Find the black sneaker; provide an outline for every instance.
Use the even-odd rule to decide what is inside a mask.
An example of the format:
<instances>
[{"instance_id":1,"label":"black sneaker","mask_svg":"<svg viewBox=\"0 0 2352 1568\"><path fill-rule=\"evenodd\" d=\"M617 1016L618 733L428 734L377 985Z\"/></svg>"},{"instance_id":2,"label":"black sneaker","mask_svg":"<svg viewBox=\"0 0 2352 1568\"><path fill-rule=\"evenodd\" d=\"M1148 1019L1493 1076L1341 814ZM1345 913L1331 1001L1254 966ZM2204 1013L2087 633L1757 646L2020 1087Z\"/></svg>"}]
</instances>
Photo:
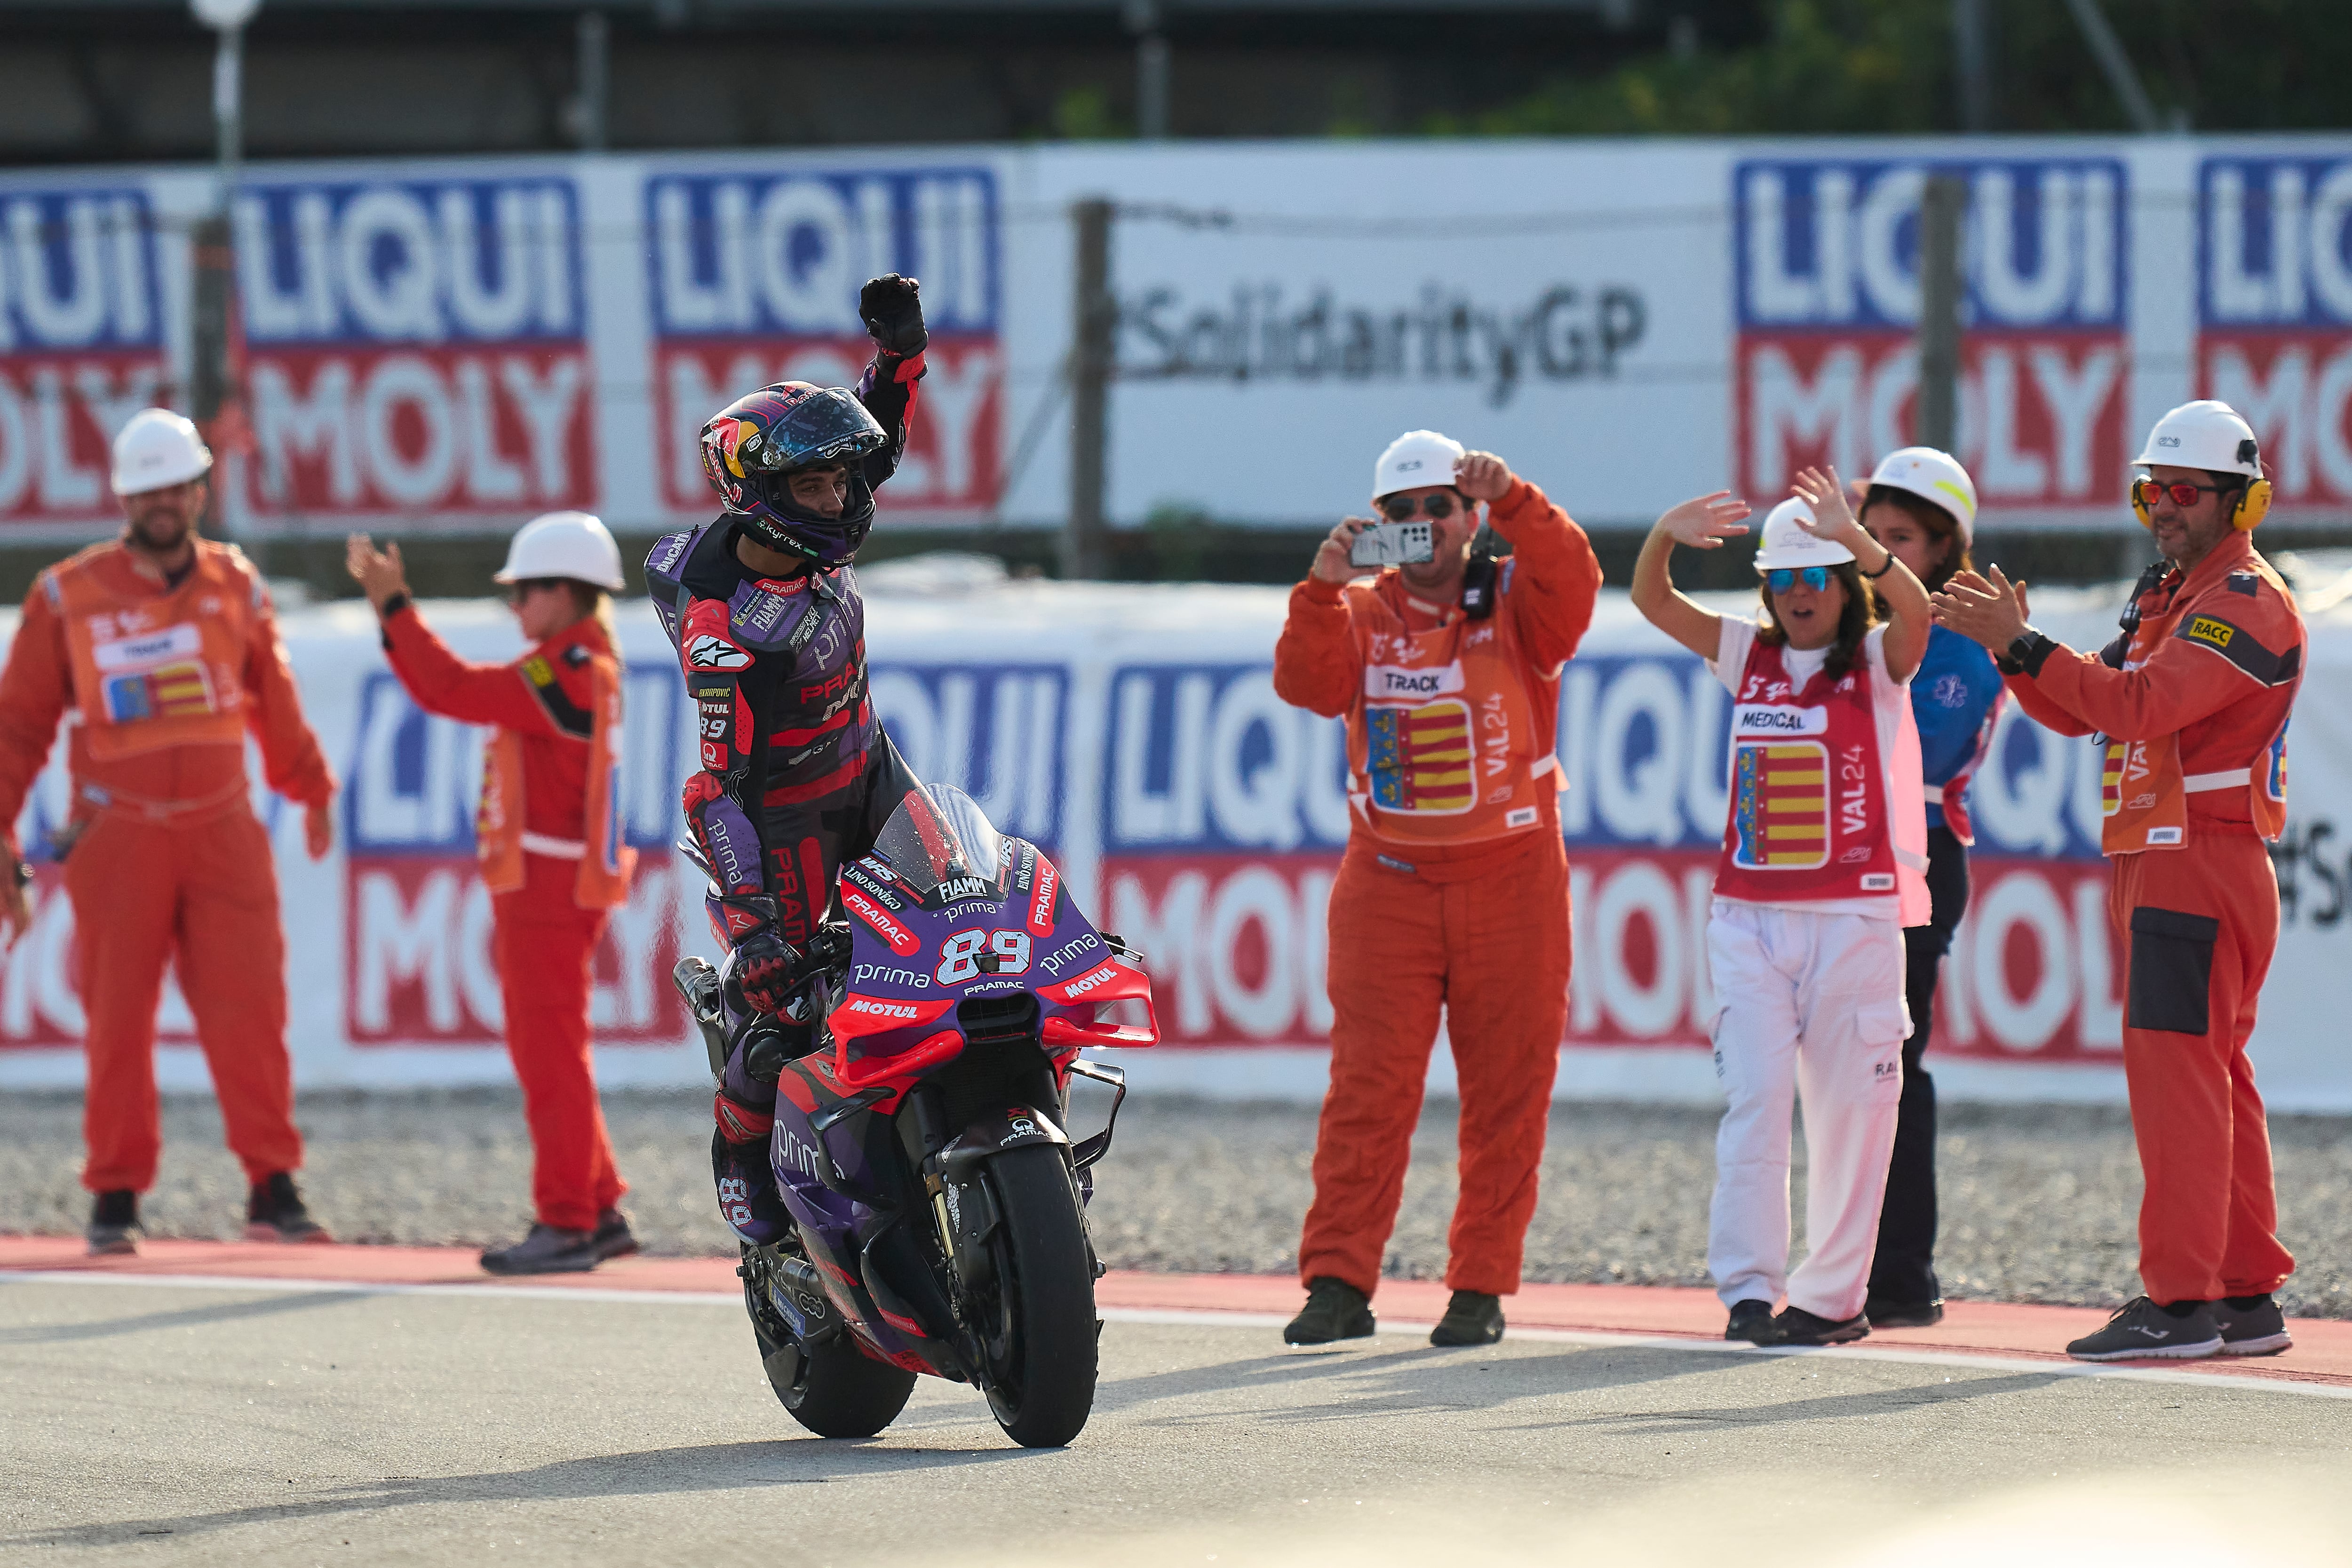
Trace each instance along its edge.
<instances>
[{"instance_id":1,"label":"black sneaker","mask_svg":"<svg viewBox=\"0 0 2352 1568\"><path fill-rule=\"evenodd\" d=\"M135 1256L140 1229L137 1209L138 1194L126 1188L96 1194L87 1233L89 1256Z\"/></svg>"},{"instance_id":2,"label":"black sneaker","mask_svg":"<svg viewBox=\"0 0 2352 1568\"><path fill-rule=\"evenodd\" d=\"M1769 1302L1750 1299L1738 1301L1731 1307L1724 1337L1727 1341L1743 1341L1760 1345L1777 1342L1772 1309Z\"/></svg>"},{"instance_id":3,"label":"black sneaker","mask_svg":"<svg viewBox=\"0 0 2352 1568\"><path fill-rule=\"evenodd\" d=\"M1940 1322L1944 1315L1944 1305L1940 1299L1920 1302L1898 1302L1873 1299L1865 1302L1864 1315L1874 1330L1920 1328L1933 1326Z\"/></svg>"},{"instance_id":4,"label":"black sneaker","mask_svg":"<svg viewBox=\"0 0 2352 1568\"><path fill-rule=\"evenodd\" d=\"M626 1216L614 1207L600 1211L597 1226L593 1233L593 1243L599 1261L638 1253L639 1246L630 1228Z\"/></svg>"},{"instance_id":5,"label":"black sneaker","mask_svg":"<svg viewBox=\"0 0 2352 1568\"><path fill-rule=\"evenodd\" d=\"M505 1247L484 1250L479 1264L487 1272L498 1275L526 1275L589 1271L600 1261L593 1231L566 1229L535 1223L523 1241Z\"/></svg>"},{"instance_id":6,"label":"black sneaker","mask_svg":"<svg viewBox=\"0 0 2352 1568\"><path fill-rule=\"evenodd\" d=\"M2219 1300L2209 1304L2221 1342L2218 1353L2226 1356L2273 1356L2293 1347L2293 1340L2281 1310L2270 1295L2256 1298Z\"/></svg>"},{"instance_id":7,"label":"black sneaker","mask_svg":"<svg viewBox=\"0 0 2352 1568\"><path fill-rule=\"evenodd\" d=\"M1367 1295L1349 1285L1332 1277L1318 1277L1309 1282L1307 1304L1284 1330L1285 1343L1316 1345L1374 1334L1377 1323Z\"/></svg>"},{"instance_id":8,"label":"black sneaker","mask_svg":"<svg viewBox=\"0 0 2352 1568\"><path fill-rule=\"evenodd\" d=\"M279 1172L253 1185L249 1194L247 1222L245 1234L247 1241L296 1244L327 1244L333 1239L327 1230L310 1216L290 1173Z\"/></svg>"},{"instance_id":9,"label":"black sneaker","mask_svg":"<svg viewBox=\"0 0 2352 1568\"><path fill-rule=\"evenodd\" d=\"M1506 1326L1498 1298L1495 1295L1458 1289L1452 1294L1445 1314L1431 1332L1430 1342L1435 1346L1452 1347L1490 1344L1500 1341Z\"/></svg>"},{"instance_id":10,"label":"black sneaker","mask_svg":"<svg viewBox=\"0 0 2352 1568\"><path fill-rule=\"evenodd\" d=\"M2216 1354L2224 1344L2209 1303L2199 1302L2184 1316L2174 1317L2142 1295L2114 1313L2104 1329L2069 1343L2065 1352L2074 1359L2098 1362L2139 1359L2198 1359Z\"/></svg>"},{"instance_id":11,"label":"black sneaker","mask_svg":"<svg viewBox=\"0 0 2352 1568\"><path fill-rule=\"evenodd\" d=\"M1843 1321L1832 1321L1790 1304L1773 1319L1774 1343L1795 1346L1825 1346L1859 1341L1871 1333L1871 1323L1865 1312Z\"/></svg>"}]
</instances>

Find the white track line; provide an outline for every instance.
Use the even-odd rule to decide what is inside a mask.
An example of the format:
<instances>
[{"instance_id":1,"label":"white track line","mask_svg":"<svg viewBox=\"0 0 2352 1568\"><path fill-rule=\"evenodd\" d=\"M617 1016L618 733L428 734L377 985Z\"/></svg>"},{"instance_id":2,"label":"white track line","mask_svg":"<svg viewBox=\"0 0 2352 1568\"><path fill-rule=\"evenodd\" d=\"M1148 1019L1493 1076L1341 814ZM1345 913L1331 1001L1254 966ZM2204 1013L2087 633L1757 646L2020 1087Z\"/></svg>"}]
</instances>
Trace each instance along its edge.
<instances>
[{"instance_id":1,"label":"white track line","mask_svg":"<svg viewBox=\"0 0 2352 1568\"><path fill-rule=\"evenodd\" d=\"M1537 1328L1513 1328L1511 1339L1591 1346L1750 1356L1832 1355L1839 1360L1863 1360L1979 1371L1999 1369L2074 1378L2102 1378L2352 1401L2352 1386L2236 1373L2046 1360L2011 1354L1848 1344L1833 1347L1766 1347L1694 1337ZM121 1286L378 1296L520 1299L533 1301L741 1306L740 1293L490 1284L426 1284L202 1275L124 1274L93 1270L0 1270L0 1283ZM1105 1308L1098 1313L1107 1322L1279 1329L1288 1321L1285 1315L1207 1310ZM1390 1319L1379 1325L1382 1334L1425 1334L1431 1323ZM1315 1348L1299 1347L1300 1354L1338 1353Z\"/></svg>"}]
</instances>

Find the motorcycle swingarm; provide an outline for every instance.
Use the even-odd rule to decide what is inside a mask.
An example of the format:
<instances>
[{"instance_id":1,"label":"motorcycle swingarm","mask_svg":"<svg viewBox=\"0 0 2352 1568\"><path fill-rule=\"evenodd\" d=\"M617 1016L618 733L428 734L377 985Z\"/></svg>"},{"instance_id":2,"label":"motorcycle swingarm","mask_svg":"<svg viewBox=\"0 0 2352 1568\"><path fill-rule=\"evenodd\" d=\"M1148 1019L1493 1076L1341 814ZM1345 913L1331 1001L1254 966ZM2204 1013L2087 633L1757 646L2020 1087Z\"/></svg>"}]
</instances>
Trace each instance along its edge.
<instances>
[{"instance_id":1,"label":"motorcycle swingarm","mask_svg":"<svg viewBox=\"0 0 2352 1568\"><path fill-rule=\"evenodd\" d=\"M1088 1061L1081 1058L1073 1058L1066 1068L1069 1073L1108 1085L1114 1090L1114 1099L1103 1131L1070 1144L1073 1170L1082 1171L1098 1162L1110 1147L1118 1112L1127 1091L1123 1069L1118 1067Z\"/></svg>"}]
</instances>

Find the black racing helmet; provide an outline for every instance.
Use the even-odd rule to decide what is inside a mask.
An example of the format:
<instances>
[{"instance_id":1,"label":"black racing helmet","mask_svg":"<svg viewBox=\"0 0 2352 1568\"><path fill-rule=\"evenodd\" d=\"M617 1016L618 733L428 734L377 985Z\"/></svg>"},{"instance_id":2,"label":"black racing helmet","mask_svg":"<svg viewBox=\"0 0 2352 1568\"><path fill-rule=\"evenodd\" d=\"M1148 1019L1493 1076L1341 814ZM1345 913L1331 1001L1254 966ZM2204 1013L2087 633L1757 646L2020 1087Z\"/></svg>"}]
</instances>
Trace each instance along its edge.
<instances>
[{"instance_id":1,"label":"black racing helmet","mask_svg":"<svg viewBox=\"0 0 2352 1568\"><path fill-rule=\"evenodd\" d=\"M863 476L861 459L887 444L887 436L851 390L795 382L773 384L739 398L706 423L699 436L705 473L743 530L762 544L830 567L853 555L871 526L875 510L872 489ZM844 463L849 470L848 501L839 518L827 518L792 501L789 479L798 469Z\"/></svg>"}]
</instances>

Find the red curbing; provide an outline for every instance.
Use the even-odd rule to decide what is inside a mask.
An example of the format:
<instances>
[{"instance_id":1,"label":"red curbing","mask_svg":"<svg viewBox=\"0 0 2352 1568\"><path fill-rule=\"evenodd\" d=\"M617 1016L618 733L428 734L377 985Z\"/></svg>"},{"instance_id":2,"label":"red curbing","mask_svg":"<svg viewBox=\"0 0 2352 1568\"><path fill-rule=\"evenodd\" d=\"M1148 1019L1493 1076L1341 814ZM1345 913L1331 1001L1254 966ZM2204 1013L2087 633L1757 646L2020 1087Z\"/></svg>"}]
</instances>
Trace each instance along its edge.
<instances>
[{"instance_id":1,"label":"red curbing","mask_svg":"<svg viewBox=\"0 0 2352 1568\"><path fill-rule=\"evenodd\" d=\"M136 1257L88 1258L79 1237L0 1237L0 1274L230 1284L241 1280L347 1288L484 1288L730 1295L740 1289L732 1258L625 1258L583 1274L499 1279L484 1274L471 1248L341 1245L295 1246L149 1239ZM1509 1323L1519 1330L1719 1342L1725 1311L1710 1291L1694 1288L1581 1284L1528 1284L1504 1303ZM1899 1352L1991 1356L2065 1363L2063 1345L2105 1321L2101 1309L1953 1300L1935 1328L1874 1332L1862 1346ZM1111 1312L1286 1318L1303 1302L1303 1290L1292 1277L1113 1272L1097 1284L1097 1306ZM2114 1363L2213 1376L2336 1386L2352 1392L2352 1321L2291 1319L2294 1348L2276 1358ZM1389 1324L1433 1324L1443 1313L1449 1292L1435 1281L1388 1280L1376 1295L1375 1309Z\"/></svg>"}]
</instances>

